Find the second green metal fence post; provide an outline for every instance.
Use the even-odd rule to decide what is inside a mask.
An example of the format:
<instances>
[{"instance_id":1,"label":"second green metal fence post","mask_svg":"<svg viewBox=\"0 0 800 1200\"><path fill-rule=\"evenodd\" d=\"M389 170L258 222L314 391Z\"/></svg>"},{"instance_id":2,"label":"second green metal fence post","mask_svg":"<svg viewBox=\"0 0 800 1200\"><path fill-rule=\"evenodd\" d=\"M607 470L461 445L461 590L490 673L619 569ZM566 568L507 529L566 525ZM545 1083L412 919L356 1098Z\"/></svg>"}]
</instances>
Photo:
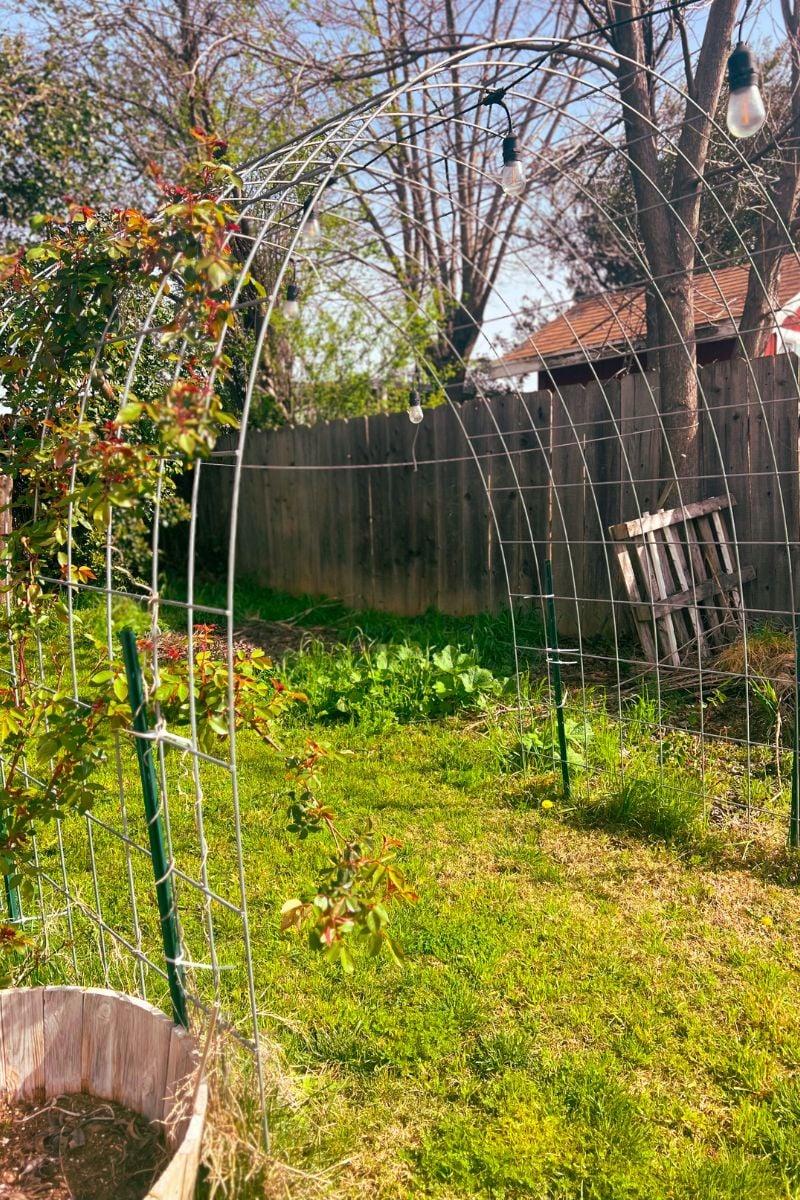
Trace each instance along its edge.
<instances>
[{"instance_id":1,"label":"second green metal fence post","mask_svg":"<svg viewBox=\"0 0 800 1200\"><path fill-rule=\"evenodd\" d=\"M12 884L8 875L4 875L3 878L6 901L9 918L12 923L19 923L22 919L21 900L18 886ZM0 812L0 839L5 839L7 832L5 813Z\"/></svg>"},{"instance_id":2,"label":"second green metal fence post","mask_svg":"<svg viewBox=\"0 0 800 1200\"><path fill-rule=\"evenodd\" d=\"M571 791L564 712L564 699L559 648L551 560L545 560L545 596L547 620L547 660L552 668L556 705L556 720L564 798L570 800Z\"/></svg>"}]
</instances>

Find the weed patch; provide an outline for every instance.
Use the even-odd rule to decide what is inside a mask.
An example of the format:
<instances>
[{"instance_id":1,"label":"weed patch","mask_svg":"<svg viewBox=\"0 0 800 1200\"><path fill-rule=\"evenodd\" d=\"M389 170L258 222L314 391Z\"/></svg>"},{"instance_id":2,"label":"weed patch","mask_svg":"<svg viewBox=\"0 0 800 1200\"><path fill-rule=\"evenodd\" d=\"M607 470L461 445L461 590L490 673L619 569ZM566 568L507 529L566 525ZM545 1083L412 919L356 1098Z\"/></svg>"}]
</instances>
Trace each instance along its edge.
<instances>
[{"instance_id":1,"label":"weed patch","mask_svg":"<svg viewBox=\"0 0 800 1200\"><path fill-rule=\"evenodd\" d=\"M688 842L699 838L702 831L702 798L691 782L674 777L659 778L657 773L653 776L628 779L617 788L606 792L590 792L578 801L578 813L591 823L604 825L666 840Z\"/></svg>"},{"instance_id":2,"label":"weed patch","mask_svg":"<svg viewBox=\"0 0 800 1200\"><path fill-rule=\"evenodd\" d=\"M283 666L288 681L307 695L311 717L322 723L349 721L377 729L400 723L447 715L460 711L483 711L508 692L509 679L496 677L491 670L480 665L476 652L448 644L440 649L424 648L408 641L397 645L385 644L342 646L330 651L316 642L302 653L287 656Z\"/></svg>"}]
</instances>

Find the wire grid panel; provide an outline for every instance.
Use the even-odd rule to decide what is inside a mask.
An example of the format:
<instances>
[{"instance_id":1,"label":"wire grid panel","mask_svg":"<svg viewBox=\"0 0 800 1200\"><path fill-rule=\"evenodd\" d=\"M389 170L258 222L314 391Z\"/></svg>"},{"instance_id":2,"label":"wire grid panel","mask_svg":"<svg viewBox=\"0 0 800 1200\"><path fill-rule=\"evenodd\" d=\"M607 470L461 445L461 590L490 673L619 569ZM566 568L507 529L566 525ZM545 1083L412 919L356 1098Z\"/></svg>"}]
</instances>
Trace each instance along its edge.
<instances>
[{"instance_id":1,"label":"wire grid panel","mask_svg":"<svg viewBox=\"0 0 800 1200\"><path fill-rule=\"evenodd\" d=\"M188 534L174 561L165 556L161 499L153 512L148 568L133 581L118 559L126 514L114 511L106 530L105 577L93 584L42 578L65 597L70 616L65 648L75 704L82 704L74 621L81 607L100 603L109 658L119 662L118 629L136 620L155 684L163 664L165 630L183 635L191 685L198 624L219 625L229 674L228 736L219 755L201 752L193 698L180 746L164 732L153 701L159 795L181 926L189 1001L199 1012L219 1004L224 1028L255 1056L263 1112L268 1100L260 1050L262 1030L258 961L275 944L276 911L250 911L248 879L264 857L256 813L241 806L242 752L233 713L233 664L237 641L236 583L259 504L283 513L261 555L274 574L297 532L300 502L323 529L322 513L333 514L336 535L308 545L320 591L338 592L333 560L363 561L365 541L338 518L342 496L367 505L369 530L384 514L402 538L402 515L427 480L431 488L415 524L435 547L436 599L449 611L510 607L521 724L533 719L523 683L531 673L549 684L553 647L545 644L544 560L552 560L566 683L587 760L592 724L613 719L619 731L618 775L624 784L630 747L649 735L667 788L670 738L683 738L695 757L697 787L708 807L707 749L719 740L735 748L738 780L732 802L751 813L760 803L771 742L755 736L754 691L762 678L751 671L748 645L752 620L794 620L798 540L797 469L786 463L798 393L795 360L788 355L695 372L700 417L697 456L689 465L672 459L655 377L647 371L641 344L622 329L621 347L634 370L620 381L604 380L596 347L577 327L569 330L589 383L530 395L510 379L502 396L478 378L476 399L464 404L452 394L452 366L462 371L476 345L496 360L502 354L487 324L478 331L457 271L442 300L462 318L446 328L436 355L397 314L426 318L425 288L388 280L378 252L389 255L402 245L411 278L426 280L430 234L397 199L412 150L438 242L447 245L459 220L467 215L490 248L482 257L461 252L474 284L490 286L503 320L514 318L520 282L505 286L493 276L492 248L513 240L520 215L544 205L546 220L559 221L536 188L559 154L602 125L597 86L559 40L527 39L464 51L242 168L243 187L229 198L240 210L239 228L230 234L240 266L230 305L250 317L239 430L190 476ZM166 1003L166 974L132 737L122 736L108 772L108 800L82 819L58 823L38 841L38 918L66 978L128 988ZM261 456L248 428L275 310L298 275L316 281L311 305L350 305L399 342L447 405L427 412L416 442L405 418L378 417L328 434L327 458L314 431L266 438ZM738 666L706 661L700 641L677 665L658 656L655 666L629 632L629 601L621 591L610 528L662 509L665 491L680 509L711 494L723 497L730 515L728 571L746 607ZM526 112L528 192L509 208L493 179L468 152L469 141L499 138L484 122L487 80ZM419 573L410 585L385 545L374 539L367 544L370 602L391 608L401 590L411 608L428 594ZM129 362L124 405L158 336L158 293L142 327L123 329ZM597 195L586 197L641 268L641 283L663 299L668 281L654 277L623 220ZM198 576L216 518L225 599L212 606L199 599ZM738 729L711 727L707 700L727 678L744 688ZM517 256L514 265L553 313L564 303L559 290L534 264ZM327 233L316 250L302 245L310 201L325 210ZM752 581L774 581L776 603L747 607ZM247 274L264 269L270 279L266 298L254 303L245 289ZM696 607L704 582L690 553L682 582ZM38 668L44 685L56 683L49 645L40 640ZM758 271L743 236L732 226L737 262ZM537 89L534 65L560 87L556 104ZM484 551L451 533L477 527L486 534ZM692 671L693 704L674 705L688 668ZM471 180L461 200L450 184L455 169ZM640 599L657 629L656 592ZM167 369L178 379L187 366L180 354ZM12 682L17 669L11 645L4 668ZM736 317L721 289L718 300L736 329ZM675 155L681 153L667 130L659 138ZM697 244L698 267L716 267ZM625 150L606 136L607 152L625 156ZM208 803L214 804L214 838L209 840ZM549 137L554 110L562 133ZM557 700L546 691L548 711L554 718ZM557 169L570 181L569 157ZM774 204L757 176L767 209ZM786 229L787 254L798 257Z\"/></svg>"}]
</instances>

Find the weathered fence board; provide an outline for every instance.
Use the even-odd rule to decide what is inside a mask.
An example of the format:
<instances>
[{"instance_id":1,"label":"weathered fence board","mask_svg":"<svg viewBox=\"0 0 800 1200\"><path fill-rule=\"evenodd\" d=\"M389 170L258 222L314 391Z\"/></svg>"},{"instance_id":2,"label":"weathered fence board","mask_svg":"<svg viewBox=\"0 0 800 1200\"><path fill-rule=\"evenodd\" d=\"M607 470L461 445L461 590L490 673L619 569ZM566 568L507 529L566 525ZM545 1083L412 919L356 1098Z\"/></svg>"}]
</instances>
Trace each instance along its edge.
<instances>
[{"instance_id":1,"label":"weathered fence board","mask_svg":"<svg viewBox=\"0 0 800 1200\"><path fill-rule=\"evenodd\" d=\"M437 509L435 423L426 419L419 427L415 449L418 465L416 469L411 469L410 484L413 494L417 555L414 565L413 590L409 597L409 603L414 605L413 611L418 613L430 606L438 588L437 535Z\"/></svg>"},{"instance_id":2,"label":"weathered fence board","mask_svg":"<svg viewBox=\"0 0 800 1200\"><path fill-rule=\"evenodd\" d=\"M475 453L474 458L469 449L461 466L461 486L460 495L463 556L462 563L462 612L469 613L492 608L492 583L493 563L499 554L497 544L498 535L490 504L493 465L492 448L493 423L487 406L479 401L471 401L461 406L461 415L468 438Z\"/></svg>"},{"instance_id":3,"label":"weathered fence board","mask_svg":"<svg viewBox=\"0 0 800 1200\"><path fill-rule=\"evenodd\" d=\"M435 454L437 464L434 470L436 501L436 541L434 549L436 588L430 592L432 604L443 612L458 613L464 598L461 591L462 535L459 496L460 458L469 452L466 440L461 428L448 408L440 407L425 415L425 421L430 420L433 429Z\"/></svg>"},{"instance_id":4,"label":"weathered fence board","mask_svg":"<svg viewBox=\"0 0 800 1200\"><path fill-rule=\"evenodd\" d=\"M793 584L800 570L799 406L795 359L782 356L745 363L717 364L700 372L701 412L695 477L682 480L665 503L658 387L653 377L627 376L601 384L467 402L455 411L446 406L426 411L423 425L414 428L403 413L327 423L311 428L247 434L238 527L238 572L288 592L333 595L350 605L413 614L432 606L455 615L503 608L510 594L538 603L543 559L552 558L561 633L570 636L610 632L613 605L618 624L631 616L609 527L639 520L658 509L729 493L733 500L730 563L720 565L727 576L752 566L756 577L739 579L745 606L756 619L785 619L794 609ZM202 467L197 541L213 570L227 548L237 436L222 440L212 464ZM667 540L655 566L672 592L680 592L683 583ZM690 614L676 623L688 638Z\"/></svg>"},{"instance_id":5,"label":"weathered fence board","mask_svg":"<svg viewBox=\"0 0 800 1200\"><path fill-rule=\"evenodd\" d=\"M744 560L753 563L758 578L768 576L752 590L749 598L751 605L764 610L764 614L781 613L785 616L792 611L791 576L796 579L798 570L798 536L797 513L791 501L796 489L798 466L796 453L798 430L796 387L787 368L789 362L783 357L755 362L748 389L750 401L750 443L749 464L742 463L737 467L729 486L735 495L742 484L742 475L748 473L751 490L748 522L737 526L736 533ZM765 361L775 364L773 370L764 370ZM793 446L795 455L786 453Z\"/></svg>"},{"instance_id":6,"label":"weathered fence board","mask_svg":"<svg viewBox=\"0 0 800 1200\"><path fill-rule=\"evenodd\" d=\"M354 526L353 551L349 589L343 592L341 598L358 608L367 607L371 601L372 592L374 532L371 505L371 449L369 441L369 424L365 418L361 418L349 423L352 441L353 487L353 506L351 517ZM339 519L348 519L346 512L338 510Z\"/></svg>"},{"instance_id":7,"label":"weathered fence board","mask_svg":"<svg viewBox=\"0 0 800 1200\"><path fill-rule=\"evenodd\" d=\"M543 589L543 565L549 554L552 516L551 449L552 398L548 391L521 397L522 409L520 444L520 455L517 467L522 492L520 501L522 549L521 564L520 593L541 596Z\"/></svg>"},{"instance_id":8,"label":"weathered fence board","mask_svg":"<svg viewBox=\"0 0 800 1200\"><path fill-rule=\"evenodd\" d=\"M585 632L581 619L583 608L581 598L585 596L585 543L584 522L587 482L582 453L581 423L586 389L573 385L553 397L553 434L551 455L553 484L552 559L555 591L557 595L560 632L567 637L576 637Z\"/></svg>"}]
</instances>

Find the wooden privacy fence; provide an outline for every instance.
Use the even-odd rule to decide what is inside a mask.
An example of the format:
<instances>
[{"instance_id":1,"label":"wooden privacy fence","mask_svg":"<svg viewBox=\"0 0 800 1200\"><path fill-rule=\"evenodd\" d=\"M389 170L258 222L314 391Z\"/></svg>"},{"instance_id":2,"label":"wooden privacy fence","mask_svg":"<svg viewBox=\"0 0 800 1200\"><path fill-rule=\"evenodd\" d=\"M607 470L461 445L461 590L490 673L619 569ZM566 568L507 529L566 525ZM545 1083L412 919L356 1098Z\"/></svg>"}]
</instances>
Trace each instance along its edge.
<instances>
[{"instance_id":1,"label":"wooden privacy fence","mask_svg":"<svg viewBox=\"0 0 800 1200\"><path fill-rule=\"evenodd\" d=\"M660 473L662 439L655 378L630 375L610 382L465 403L455 411L446 406L427 411L412 452L415 430L404 413L247 434L238 523L237 572L274 589L339 598L349 605L415 615L433 606L452 615L502 609L510 597L521 604L539 602L543 560L552 557L561 633L570 636L606 633L632 606L617 567L610 528L657 510L666 482ZM798 468L799 408L795 361L784 355L745 363L720 363L701 370L702 413L696 469L671 495L670 504L728 495L732 559L749 568L742 582L744 603L753 619L787 620L794 609L793 581L799 570L800 497ZM200 468L198 543L210 566L228 545L236 435L219 442L214 458Z\"/></svg>"}]
</instances>

